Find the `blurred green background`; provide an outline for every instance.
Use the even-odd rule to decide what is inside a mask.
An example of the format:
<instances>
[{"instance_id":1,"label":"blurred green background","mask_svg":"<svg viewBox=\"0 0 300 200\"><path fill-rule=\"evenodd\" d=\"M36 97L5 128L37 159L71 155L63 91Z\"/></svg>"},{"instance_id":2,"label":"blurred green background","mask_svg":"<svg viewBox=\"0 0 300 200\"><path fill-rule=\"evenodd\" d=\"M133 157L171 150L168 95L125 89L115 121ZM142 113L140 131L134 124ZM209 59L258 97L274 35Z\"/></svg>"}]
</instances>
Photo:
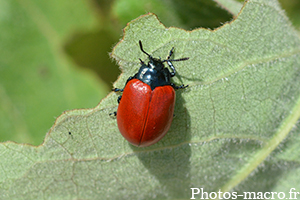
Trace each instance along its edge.
<instances>
[{"instance_id":1,"label":"blurred green background","mask_svg":"<svg viewBox=\"0 0 300 200\"><path fill-rule=\"evenodd\" d=\"M149 12L155 13L164 25L180 27L189 30L201 27L212 29L216 28L233 19L233 14L223 9L215 1L209 0L114 0L61 1L57 0L48 1L42 0L0 0L0 142L13 141L20 143L29 143L35 145L41 144L46 134L54 123L56 118L65 110L85 108L93 108L109 93L113 83L121 72L115 62L108 56L113 47L122 37L122 30L129 21ZM281 0L280 3L296 28L300 27L300 0Z\"/></svg>"}]
</instances>

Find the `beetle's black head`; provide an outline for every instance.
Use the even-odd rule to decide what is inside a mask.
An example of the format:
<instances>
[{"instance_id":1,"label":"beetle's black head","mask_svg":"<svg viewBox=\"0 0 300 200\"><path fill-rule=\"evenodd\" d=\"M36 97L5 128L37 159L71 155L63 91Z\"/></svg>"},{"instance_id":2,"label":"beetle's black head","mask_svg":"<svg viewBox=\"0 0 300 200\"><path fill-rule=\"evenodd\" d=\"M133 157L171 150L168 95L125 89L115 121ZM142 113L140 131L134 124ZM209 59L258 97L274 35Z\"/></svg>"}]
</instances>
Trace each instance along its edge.
<instances>
[{"instance_id":1,"label":"beetle's black head","mask_svg":"<svg viewBox=\"0 0 300 200\"><path fill-rule=\"evenodd\" d=\"M164 68L164 65L162 61L161 60L161 59L150 57L149 58L148 66L152 69L161 70Z\"/></svg>"},{"instance_id":2,"label":"beetle's black head","mask_svg":"<svg viewBox=\"0 0 300 200\"><path fill-rule=\"evenodd\" d=\"M171 83L171 77L175 76L176 72L175 68L172 63L172 61L181 61L186 60L189 58L174 59L170 59L170 58L173 53L173 49L175 48L172 48L166 60L162 60L159 58L154 58L143 49L141 41L139 41L140 48L142 52L146 54L148 56L149 60L148 64L146 64L140 59L142 65L141 66L139 70L133 77L147 84L151 87L152 91L155 87L167 85L175 85ZM168 68L165 68L164 63L165 61L169 67L170 67L172 71L170 72Z\"/></svg>"},{"instance_id":3,"label":"beetle's black head","mask_svg":"<svg viewBox=\"0 0 300 200\"><path fill-rule=\"evenodd\" d=\"M139 41L140 48L142 52L146 54L149 58L148 67L152 69L161 70L165 67L164 66L163 62L165 62L158 58L154 58L143 49L141 41ZM145 63L142 61L141 59L141 63Z\"/></svg>"}]
</instances>

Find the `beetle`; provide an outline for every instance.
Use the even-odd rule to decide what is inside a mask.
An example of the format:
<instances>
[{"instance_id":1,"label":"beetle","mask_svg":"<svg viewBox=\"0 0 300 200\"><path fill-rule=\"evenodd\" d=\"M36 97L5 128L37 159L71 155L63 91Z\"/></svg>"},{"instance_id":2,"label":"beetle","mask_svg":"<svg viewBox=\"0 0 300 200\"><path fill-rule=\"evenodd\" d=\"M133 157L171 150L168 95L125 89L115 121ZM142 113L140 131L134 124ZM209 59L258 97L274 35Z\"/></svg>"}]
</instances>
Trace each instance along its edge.
<instances>
[{"instance_id":1,"label":"beetle","mask_svg":"<svg viewBox=\"0 0 300 200\"><path fill-rule=\"evenodd\" d=\"M171 77L175 77L176 73L175 67L173 66L172 61L182 61L187 60L190 58L170 59L174 51L174 46L170 51L167 59L163 60L153 57L144 50L141 41L139 41L140 50L148 56L149 61L147 64L139 58L141 65L137 73L133 76L129 77L123 89L116 88L112 89L115 92L124 92L118 98L119 107L115 113L119 130L123 137L132 144L139 147L144 147L152 145L162 139L169 129L173 120L175 101L175 89L183 89L189 86L182 85L178 86L171 82ZM170 68L171 72L164 65L165 61Z\"/></svg>"}]
</instances>

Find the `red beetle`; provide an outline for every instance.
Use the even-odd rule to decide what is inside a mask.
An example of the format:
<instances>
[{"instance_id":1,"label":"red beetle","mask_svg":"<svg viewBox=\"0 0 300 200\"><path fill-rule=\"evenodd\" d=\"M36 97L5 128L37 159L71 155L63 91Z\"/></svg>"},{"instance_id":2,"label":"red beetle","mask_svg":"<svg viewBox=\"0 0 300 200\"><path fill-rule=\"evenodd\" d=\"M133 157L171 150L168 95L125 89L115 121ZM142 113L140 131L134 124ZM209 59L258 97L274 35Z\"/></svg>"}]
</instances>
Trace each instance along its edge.
<instances>
[{"instance_id":1,"label":"red beetle","mask_svg":"<svg viewBox=\"0 0 300 200\"><path fill-rule=\"evenodd\" d=\"M135 146L144 147L149 146L157 142L164 137L164 136L168 131L171 125L173 117L175 101L175 89L182 89L188 87L183 85L177 86L173 83L171 83L171 77L175 76L176 71L171 61L182 61L190 58L170 59L174 48L172 48L166 60L162 60L157 58L154 58L146 52L143 49L141 41L139 41L141 51L147 55L149 59L148 64L145 64L140 58L141 66L138 72L133 77L129 77L127 81L124 89L115 88L112 90L116 92L120 91L123 92L122 96L119 96L118 100L119 106L116 114L118 127L123 137ZM165 61L171 69L172 73L163 65Z\"/></svg>"}]
</instances>

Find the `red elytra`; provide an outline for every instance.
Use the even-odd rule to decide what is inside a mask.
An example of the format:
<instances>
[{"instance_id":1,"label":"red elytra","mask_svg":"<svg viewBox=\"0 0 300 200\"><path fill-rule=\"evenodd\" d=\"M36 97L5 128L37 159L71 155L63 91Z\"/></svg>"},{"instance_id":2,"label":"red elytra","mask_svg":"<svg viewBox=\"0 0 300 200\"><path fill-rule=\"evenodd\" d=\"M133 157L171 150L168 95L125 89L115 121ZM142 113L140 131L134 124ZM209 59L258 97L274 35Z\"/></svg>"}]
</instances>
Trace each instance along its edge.
<instances>
[{"instance_id":1,"label":"red elytra","mask_svg":"<svg viewBox=\"0 0 300 200\"><path fill-rule=\"evenodd\" d=\"M141 66L138 72L133 76L128 78L124 89L115 88L112 90L116 92L120 91L124 93L118 99L119 106L116 113L118 128L125 139L135 146L144 147L149 146L157 142L164 137L164 136L168 131L171 125L173 117L175 102L175 89L182 89L188 87L183 85L177 86L171 82L171 77L175 76L176 72L175 68L172 63L172 61L182 61L190 58L170 59L173 53L173 47L171 50L166 60L162 60L157 58L154 58L146 52L143 49L141 41L139 41L141 51L147 55L150 61L146 64L140 59L141 63ZM171 68L171 72L163 65L164 61Z\"/></svg>"},{"instance_id":2,"label":"red elytra","mask_svg":"<svg viewBox=\"0 0 300 200\"><path fill-rule=\"evenodd\" d=\"M171 125L173 117L175 102L175 91L172 86L161 86L157 87L153 90L151 90L150 86L137 79L132 79L126 85L117 112L117 123L120 131L124 138L128 140L131 144L142 147L149 146L157 142L164 137L164 136L168 131Z\"/></svg>"}]
</instances>

